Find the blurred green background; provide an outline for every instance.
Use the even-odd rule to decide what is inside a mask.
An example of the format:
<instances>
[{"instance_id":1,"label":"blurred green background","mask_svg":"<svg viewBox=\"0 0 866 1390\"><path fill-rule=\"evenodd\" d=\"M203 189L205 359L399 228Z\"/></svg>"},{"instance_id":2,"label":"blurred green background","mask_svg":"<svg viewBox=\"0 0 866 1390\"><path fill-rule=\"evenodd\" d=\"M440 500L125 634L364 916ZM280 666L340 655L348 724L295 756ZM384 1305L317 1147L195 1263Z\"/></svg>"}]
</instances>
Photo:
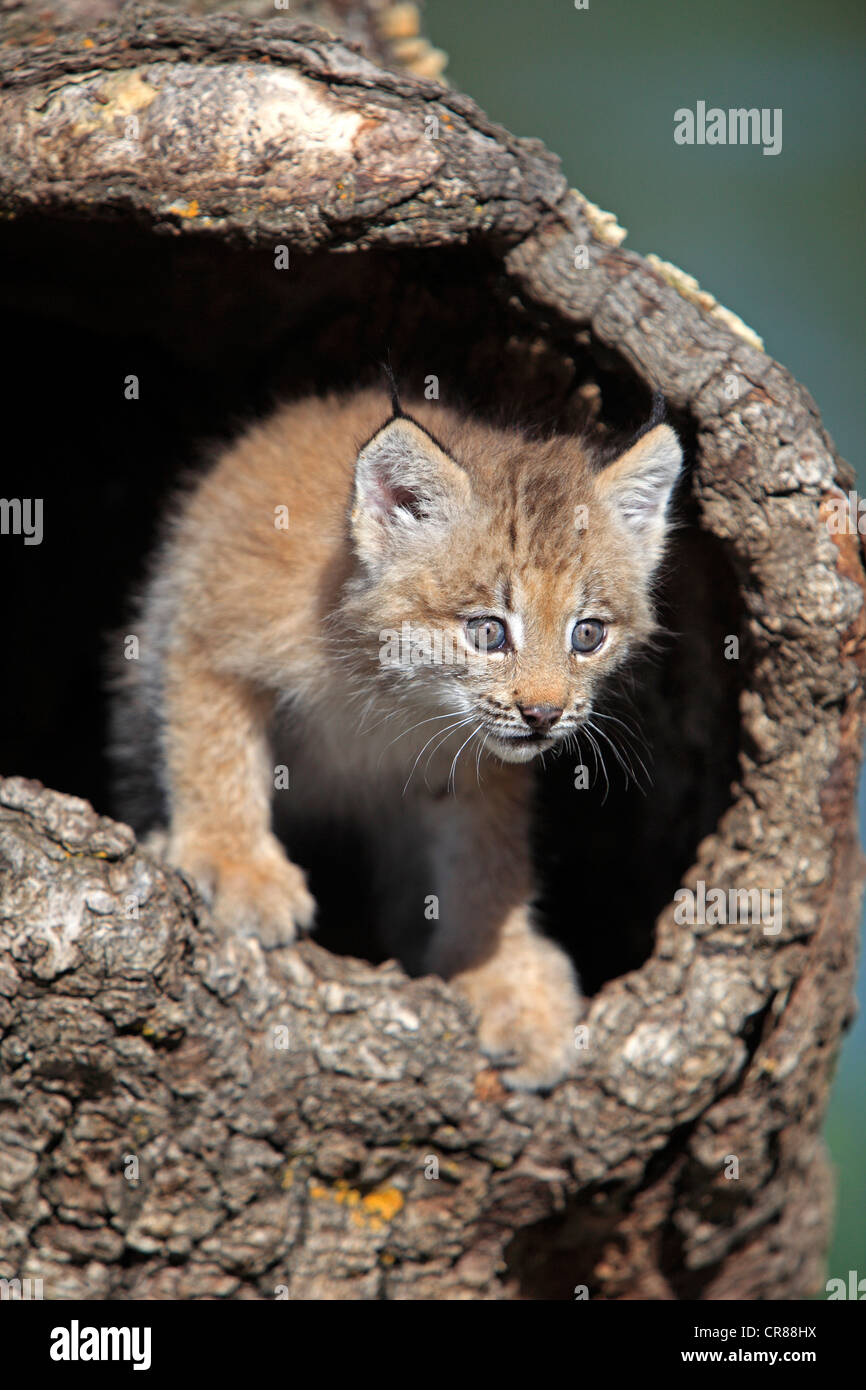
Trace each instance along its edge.
<instances>
[{"instance_id":1,"label":"blurred green background","mask_svg":"<svg viewBox=\"0 0 866 1390\"><path fill-rule=\"evenodd\" d=\"M861 0L668 0L590 0L588 10L576 10L574 0L426 0L424 32L449 54L449 80L516 134L539 137L561 157L568 180L630 230L627 245L641 253L655 252L686 270L758 332L767 347L811 391L842 454L856 467L860 491L866 491L860 444L864 431L863 290L866 7ZM866 1273L866 1023L862 1016L844 1044L826 1134L838 1173L837 1221L828 1274L844 1277L851 1268ZM678 146L673 142L674 111L700 101L720 107L783 108L783 145L778 156L764 156L760 147ZM866 814L866 795L861 793L861 825ZM866 981L861 961L861 1000Z\"/></svg>"}]
</instances>

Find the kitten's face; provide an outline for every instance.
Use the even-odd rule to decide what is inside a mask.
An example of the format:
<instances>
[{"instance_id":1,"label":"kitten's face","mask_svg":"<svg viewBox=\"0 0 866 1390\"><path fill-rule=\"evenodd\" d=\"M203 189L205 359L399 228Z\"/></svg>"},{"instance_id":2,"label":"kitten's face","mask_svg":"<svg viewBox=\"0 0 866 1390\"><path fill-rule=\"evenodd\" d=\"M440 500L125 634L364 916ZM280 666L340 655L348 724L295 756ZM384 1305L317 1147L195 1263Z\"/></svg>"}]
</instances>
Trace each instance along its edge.
<instances>
[{"instance_id":1,"label":"kitten's face","mask_svg":"<svg viewBox=\"0 0 866 1390\"><path fill-rule=\"evenodd\" d=\"M398 417L378 432L359 454L352 528L363 571L353 606L365 629L378 638L380 663L394 695L416 714L420 707L461 721L456 732L504 761L525 762L573 734L589 718L601 683L654 628L649 586L664 545L666 507L683 458L677 438L669 426L657 426L602 472L597 472L576 440L560 438L540 444L484 427L453 424L441 447L413 420Z\"/></svg>"}]
</instances>

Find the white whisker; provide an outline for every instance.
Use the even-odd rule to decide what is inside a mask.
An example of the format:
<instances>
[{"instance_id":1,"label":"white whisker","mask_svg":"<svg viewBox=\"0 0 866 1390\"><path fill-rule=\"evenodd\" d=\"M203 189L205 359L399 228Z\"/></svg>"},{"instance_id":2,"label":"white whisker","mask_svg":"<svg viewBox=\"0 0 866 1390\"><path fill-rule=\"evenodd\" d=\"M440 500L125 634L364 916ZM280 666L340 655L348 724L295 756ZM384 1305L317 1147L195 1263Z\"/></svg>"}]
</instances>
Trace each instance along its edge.
<instances>
[{"instance_id":1,"label":"white whisker","mask_svg":"<svg viewBox=\"0 0 866 1390\"><path fill-rule=\"evenodd\" d=\"M443 735L442 731L435 731L418 753L413 764L403 789L404 796L420 759L427 747L438 738L441 742L436 745L437 749L443 740L458 728L463 727L472 721L473 715L466 719L457 721L446 729ZM431 751L431 757L436 750ZM426 766L429 766L429 758Z\"/></svg>"},{"instance_id":2,"label":"white whisker","mask_svg":"<svg viewBox=\"0 0 866 1390\"><path fill-rule=\"evenodd\" d=\"M377 763L378 766L385 752L395 743L424 724L448 718L454 718L462 714L463 711L454 710L448 712L420 720L416 723L408 728L403 730L385 745ZM379 725L373 725L373 730Z\"/></svg>"},{"instance_id":3,"label":"white whisker","mask_svg":"<svg viewBox=\"0 0 866 1390\"><path fill-rule=\"evenodd\" d=\"M479 721L479 723L460 747L454 757L452 762L446 787L450 784L453 790L456 794L456 783L455 776L457 763L460 755L469 742L480 732L483 726L483 721Z\"/></svg>"}]
</instances>

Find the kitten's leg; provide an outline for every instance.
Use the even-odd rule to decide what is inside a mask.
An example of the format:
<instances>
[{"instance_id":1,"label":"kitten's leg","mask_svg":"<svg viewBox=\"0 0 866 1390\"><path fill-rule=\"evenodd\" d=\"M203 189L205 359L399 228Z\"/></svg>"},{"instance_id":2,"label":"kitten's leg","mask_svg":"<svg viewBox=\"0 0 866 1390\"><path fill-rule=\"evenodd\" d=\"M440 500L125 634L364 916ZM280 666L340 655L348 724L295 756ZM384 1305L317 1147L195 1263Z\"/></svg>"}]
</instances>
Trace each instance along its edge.
<instances>
[{"instance_id":1,"label":"kitten's leg","mask_svg":"<svg viewBox=\"0 0 866 1390\"><path fill-rule=\"evenodd\" d=\"M211 670L207 664L188 655L172 654L166 664L164 745L171 821L167 856L169 861L188 871L211 902L216 916L226 925L271 947L294 939L297 929L310 927L316 907L301 869L289 861L271 829L270 804L273 774L266 735L270 701L247 684Z\"/></svg>"},{"instance_id":2,"label":"kitten's leg","mask_svg":"<svg viewBox=\"0 0 866 1390\"><path fill-rule=\"evenodd\" d=\"M427 968L452 980L478 1011L480 1047L496 1062L512 1058L516 1064L502 1072L504 1084L517 1089L543 1089L553 1085L568 1072L575 1055L574 1029L580 1017L582 1004L578 981L570 961L561 948L534 930L530 903L533 891L529 833L529 779L522 769L488 769L483 789L465 788L456 798L444 797L431 807L439 898L439 922L428 952Z\"/></svg>"}]
</instances>

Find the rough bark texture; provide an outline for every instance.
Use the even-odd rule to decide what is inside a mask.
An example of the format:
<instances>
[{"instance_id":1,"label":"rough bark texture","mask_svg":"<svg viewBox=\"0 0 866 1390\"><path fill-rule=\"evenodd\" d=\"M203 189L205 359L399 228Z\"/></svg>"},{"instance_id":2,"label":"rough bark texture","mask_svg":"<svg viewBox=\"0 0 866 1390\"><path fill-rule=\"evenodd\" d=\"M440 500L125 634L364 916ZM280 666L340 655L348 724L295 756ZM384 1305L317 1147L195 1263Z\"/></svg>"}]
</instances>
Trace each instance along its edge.
<instances>
[{"instance_id":1,"label":"rough bark texture","mask_svg":"<svg viewBox=\"0 0 866 1390\"><path fill-rule=\"evenodd\" d=\"M614 840L610 885L593 906L617 934L617 878L629 880L621 911L644 948L625 972L602 958L575 1076L547 1097L509 1095L478 1053L468 1012L443 983L327 952L315 943L266 955L254 943L222 940L192 888L137 847L133 834L76 799L14 776L0 783L0 1085L0 1275L42 1277L47 1298L270 1298L283 1286L292 1298L569 1298L577 1285L602 1298L792 1298L817 1288L827 1236L831 1189L820 1134L833 1062L850 1006L862 866L854 816L863 721L864 575L857 534L831 535L825 509L853 484L806 393L746 329L674 269L624 251L616 224L567 187L551 154L492 125L470 101L430 81L392 72L320 30L225 16L193 17L133 6L84 30L33 34L13 7L0 63L0 190L4 252L16 256L3 303L109 331L118 309L218 382L227 362L259 341L294 382L320 383L306 359L342 366L377 342L370 319L408 352L421 319L460 378L505 399L518 384L543 416L614 429L631 422L652 384L663 389L694 449L679 576L670 578L669 603L680 638L646 679L641 702L659 773L648 802L581 814ZM678 926L673 887L781 889L785 921L776 935L749 924ZM591 934L593 922L560 895L559 933ZM270 267L282 242L303 268L288 291ZM119 243L134 250L135 271L105 268L100 249ZM63 247L67 275L53 277L45 246ZM723 637L740 637L740 662L725 662ZM287 321L304 341L286 345Z\"/></svg>"}]
</instances>

